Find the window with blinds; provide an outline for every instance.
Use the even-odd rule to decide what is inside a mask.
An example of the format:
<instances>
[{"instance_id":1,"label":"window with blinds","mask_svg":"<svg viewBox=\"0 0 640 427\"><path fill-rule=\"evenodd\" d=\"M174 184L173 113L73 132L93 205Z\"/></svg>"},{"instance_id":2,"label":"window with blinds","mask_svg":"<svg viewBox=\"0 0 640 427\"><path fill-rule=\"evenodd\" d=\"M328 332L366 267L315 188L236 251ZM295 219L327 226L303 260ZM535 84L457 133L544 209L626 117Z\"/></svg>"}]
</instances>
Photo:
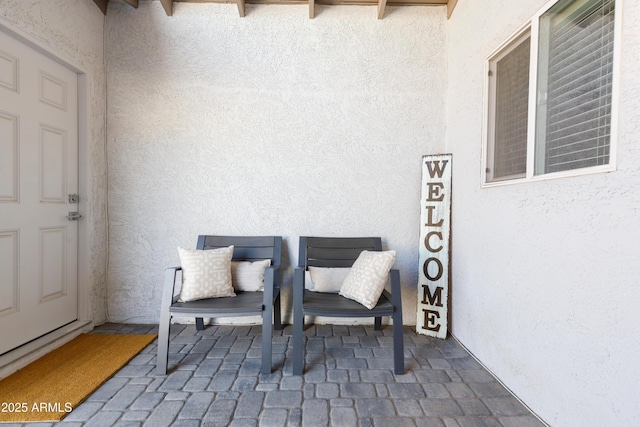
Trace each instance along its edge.
<instances>
[{"instance_id":1,"label":"window with blinds","mask_svg":"<svg viewBox=\"0 0 640 427\"><path fill-rule=\"evenodd\" d=\"M607 164L609 160L614 29L614 0L593 0L564 1L558 3L540 18L540 53L538 67L538 88L536 174L547 173Z\"/></svg>"},{"instance_id":2,"label":"window with blinds","mask_svg":"<svg viewBox=\"0 0 640 427\"><path fill-rule=\"evenodd\" d=\"M612 103L614 88L613 76L615 56L616 26L615 0L559 0L552 6L536 15L528 27L510 43L489 58L488 129L485 151L486 183L518 179L532 179L539 176L592 168L584 172L603 170L596 167L611 165ZM537 73L530 77L530 69Z\"/></svg>"}]
</instances>

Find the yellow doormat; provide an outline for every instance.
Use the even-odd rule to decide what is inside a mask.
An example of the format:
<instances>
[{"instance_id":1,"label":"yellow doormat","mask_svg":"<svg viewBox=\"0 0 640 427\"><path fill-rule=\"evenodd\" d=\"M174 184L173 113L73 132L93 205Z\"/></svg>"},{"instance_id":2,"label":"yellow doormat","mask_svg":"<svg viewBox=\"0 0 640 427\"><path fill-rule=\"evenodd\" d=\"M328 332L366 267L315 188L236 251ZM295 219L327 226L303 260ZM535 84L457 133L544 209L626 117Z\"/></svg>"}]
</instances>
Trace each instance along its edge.
<instances>
[{"instance_id":1,"label":"yellow doormat","mask_svg":"<svg viewBox=\"0 0 640 427\"><path fill-rule=\"evenodd\" d=\"M125 365L145 347L155 339L156 335L94 334L82 334L68 343L49 353L6 378L0 381L0 422L58 421L74 409L94 391Z\"/></svg>"}]
</instances>

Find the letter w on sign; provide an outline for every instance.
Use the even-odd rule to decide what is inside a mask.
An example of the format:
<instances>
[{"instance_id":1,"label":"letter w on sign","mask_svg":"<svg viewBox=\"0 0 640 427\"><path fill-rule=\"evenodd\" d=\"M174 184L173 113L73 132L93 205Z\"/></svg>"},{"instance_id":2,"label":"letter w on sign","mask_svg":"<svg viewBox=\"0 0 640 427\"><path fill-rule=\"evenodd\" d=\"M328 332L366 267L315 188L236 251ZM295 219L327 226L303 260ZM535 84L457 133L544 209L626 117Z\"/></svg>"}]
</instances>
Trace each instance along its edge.
<instances>
[{"instance_id":1,"label":"letter w on sign","mask_svg":"<svg viewBox=\"0 0 640 427\"><path fill-rule=\"evenodd\" d=\"M419 259L419 271L417 317L416 332L439 338L446 338L448 329L448 316L449 272L451 221L452 155L447 153L442 155L428 155L423 157L422 172L421 203L421 223Z\"/></svg>"}]
</instances>

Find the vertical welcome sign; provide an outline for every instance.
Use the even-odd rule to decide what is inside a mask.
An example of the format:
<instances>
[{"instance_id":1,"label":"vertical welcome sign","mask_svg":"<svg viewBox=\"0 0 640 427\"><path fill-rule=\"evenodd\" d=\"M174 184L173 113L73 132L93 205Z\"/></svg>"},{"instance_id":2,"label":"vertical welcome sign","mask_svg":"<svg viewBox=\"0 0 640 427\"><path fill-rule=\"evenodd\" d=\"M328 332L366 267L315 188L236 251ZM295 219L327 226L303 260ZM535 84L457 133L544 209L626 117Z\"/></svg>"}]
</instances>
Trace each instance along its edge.
<instances>
[{"instance_id":1,"label":"vertical welcome sign","mask_svg":"<svg viewBox=\"0 0 640 427\"><path fill-rule=\"evenodd\" d=\"M421 211L421 230L420 235L418 296L416 332L439 338L446 338L448 326L449 261L449 245L451 230L451 179L452 157L451 153L441 155L428 155L423 157L422 172Z\"/></svg>"}]
</instances>

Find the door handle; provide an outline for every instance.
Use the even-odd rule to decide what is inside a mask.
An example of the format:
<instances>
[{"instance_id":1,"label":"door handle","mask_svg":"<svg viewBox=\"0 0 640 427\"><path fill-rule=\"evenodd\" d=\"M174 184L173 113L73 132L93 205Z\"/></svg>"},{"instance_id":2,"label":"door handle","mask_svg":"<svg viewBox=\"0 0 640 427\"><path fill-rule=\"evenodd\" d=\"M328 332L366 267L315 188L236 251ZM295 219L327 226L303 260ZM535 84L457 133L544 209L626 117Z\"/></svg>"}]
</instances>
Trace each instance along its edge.
<instances>
[{"instance_id":1,"label":"door handle","mask_svg":"<svg viewBox=\"0 0 640 427\"><path fill-rule=\"evenodd\" d=\"M70 221L75 221L81 218L83 216L78 212L69 212L68 216L65 217Z\"/></svg>"}]
</instances>

